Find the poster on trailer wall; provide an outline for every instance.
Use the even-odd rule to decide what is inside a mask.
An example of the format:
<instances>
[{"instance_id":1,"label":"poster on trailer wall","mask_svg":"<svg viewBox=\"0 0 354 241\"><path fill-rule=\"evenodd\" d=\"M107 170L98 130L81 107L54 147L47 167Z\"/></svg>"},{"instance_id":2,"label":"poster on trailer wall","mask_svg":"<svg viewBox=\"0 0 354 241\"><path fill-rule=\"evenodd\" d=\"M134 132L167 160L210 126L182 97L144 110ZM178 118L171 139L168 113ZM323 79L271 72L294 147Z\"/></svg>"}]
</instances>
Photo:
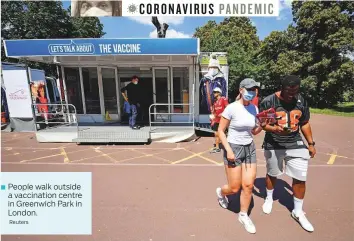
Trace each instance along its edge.
<instances>
[{"instance_id":1,"label":"poster on trailer wall","mask_svg":"<svg viewBox=\"0 0 354 241\"><path fill-rule=\"evenodd\" d=\"M201 52L200 55L199 61L201 69L199 85L199 112L201 115L206 114L211 114L211 108L214 101L213 90L214 88L218 87L223 91L222 96L227 97L228 95L228 83L229 67L227 61L227 53L223 52ZM214 70L218 68L218 71Z\"/></svg>"},{"instance_id":2,"label":"poster on trailer wall","mask_svg":"<svg viewBox=\"0 0 354 241\"><path fill-rule=\"evenodd\" d=\"M41 112L48 112L48 105L47 105L49 102L47 96L47 89L45 76L45 72L41 70L31 69L30 70L31 78L30 83L32 98L32 104L36 104L34 109L36 113Z\"/></svg>"},{"instance_id":3,"label":"poster on trailer wall","mask_svg":"<svg viewBox=\"0 0 354 241\"><path fill-rule=\"evenodd\" d=\"M6 92L7 102L10 113L11 118L33 118L32 109L32 103L31 94L28 86L27 73L25 69L21 69L19 70L3 70L3 80L6 87Z\"/></svg>"}]
</instances>

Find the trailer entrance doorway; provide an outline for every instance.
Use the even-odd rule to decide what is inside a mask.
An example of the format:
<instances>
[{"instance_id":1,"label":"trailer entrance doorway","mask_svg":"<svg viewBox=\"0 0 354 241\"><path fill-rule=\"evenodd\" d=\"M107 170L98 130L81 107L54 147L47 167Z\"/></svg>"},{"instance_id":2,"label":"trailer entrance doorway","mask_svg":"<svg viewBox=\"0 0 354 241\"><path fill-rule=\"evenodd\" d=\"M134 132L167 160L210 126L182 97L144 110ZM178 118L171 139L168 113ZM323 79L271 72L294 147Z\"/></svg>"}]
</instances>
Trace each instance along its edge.
<instances>
[{"instance_id":1,"label":"trailer entrance doorway","mask_svg":"<svg viewBox=\"0 0 354 241\"><path fill-rule=\"evenodd\" d=\"M153 112L159 114L154 114L153 117L155 121L164 122L169 120L170 119L170 115L163 114L165 113L169 113L171 112L171 108L170 103L171 103L170 80L170 68L168 67L154 67L153 70L153 82L154 104L161 104L159 105L158 105L153 108Z\"/></svg>"},{"instance_id":2,"label":"trailer entrance doorway","mask_svg":"<svg viewBox=\"0 0 354 241\"><path fill-rule=\"evenodd\" d=\"M139 84L142 89L142 94L141 98L145 100L140 103L139 113L137 119L137 124L142 125L149 125L149 106L154 103L153 94L153 77L152 72L150 68L127 68L121 67L123 68L118 68L120 83L119 89L120 99L121 107L120 105L122 115L121 119L121 123L128 126L129 116L124 112L123 107L124 100L121 94L120 89L128 85L131 81L132 76L136 75L139 79Z\"/></svg>"}]
</instances>

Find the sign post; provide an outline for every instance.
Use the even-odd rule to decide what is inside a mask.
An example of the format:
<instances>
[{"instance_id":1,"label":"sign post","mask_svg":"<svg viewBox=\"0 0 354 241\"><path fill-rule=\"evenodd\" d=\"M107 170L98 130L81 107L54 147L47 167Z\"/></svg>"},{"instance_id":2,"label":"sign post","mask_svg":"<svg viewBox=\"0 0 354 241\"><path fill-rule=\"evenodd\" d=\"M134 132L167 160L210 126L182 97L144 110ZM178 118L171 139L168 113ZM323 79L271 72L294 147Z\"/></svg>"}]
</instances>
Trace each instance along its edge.
<instances>
[{"instance_id":1,"label":"sign post","mask_svg":"<svg viewBox=\"0 0 354 241\"><path fill-rule=\"evenodd\" d=\"M30 84L31 84L31 80L29 68L27 59L25 59L25 66L27 78L28 89L30 94L30 98L32 103L31 104L32 116L33 118L35 131L37 132L36 115L35 109L32 101L33 98L31 89Z\"/></svg>"}]
</instances>

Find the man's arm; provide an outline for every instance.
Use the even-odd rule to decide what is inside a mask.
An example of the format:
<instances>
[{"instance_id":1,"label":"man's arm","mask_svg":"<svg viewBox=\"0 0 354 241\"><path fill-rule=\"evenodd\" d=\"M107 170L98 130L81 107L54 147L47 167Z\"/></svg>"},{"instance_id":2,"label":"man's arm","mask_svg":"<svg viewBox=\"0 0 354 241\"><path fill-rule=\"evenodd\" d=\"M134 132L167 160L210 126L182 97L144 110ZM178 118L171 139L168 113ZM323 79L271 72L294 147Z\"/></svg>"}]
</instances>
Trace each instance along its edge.
<instances>
[{"instance_id":1,"label":"man's arm","mask_svg":"<svg viewBox=\"0 0 354 241\"><path fill-rule=\"evenodd\" d=\"M308 121L305 125L301 126L301 131L303 134L308 144L308 147L311 158L313 158L316 154L316 148L315 150L314 143L312 133L311 126L309 122Z\"/></svg>"},{"instance_id":2,"label":"man's arm","mask_svg":"<svg viewBox=\"0 0 354 241\"><path fill-rule=\"evenodd\" d=\"M262 122L260 125L264 131L269 132L274 132L279 133L283 132L283 128L277 125L271 125L268 120L267 122ZM272 108L266 99L262 101L260 105L259 112L265 111L266 110L270 108Z\"/></svg>"},{"instance_id":3,"label":"man's arm","mask_svg":"<svg viewBox=\"0 0 354 241\"><path fill-rule=\"evenodd\" d=\"M311 126L309 122L305 124L306 125L301 126L301 131L303 134L308 144L309 142L310 144L313 143L313 140Z\"/></svg>"},{"instance_id":4,"label":"man's arm","mask_svg":"<svg viewBox=\"0 0 354 241\"><path fill-rule=\"evenodd\" d=\"M122 88L121 87L121 92L124 99L124 100L128 102L128 99L125 92L127 90L127 86Z\"/></svg>"},{"instance_id":5,"label":"man's arm","mask_svg":"<svg viewBox=\"0 0 354 241\"><path fill-rule=\"evenodd\" d=\"M299 124L302 132L309 146L308 147L310 155L313 158L315 156L316 152L313 139L311 126L309 122L310 118L310 111L308 106L306 100L302 100L304 107L303 105L302 115L299 120Z\"/></svg>"}]
</instances>

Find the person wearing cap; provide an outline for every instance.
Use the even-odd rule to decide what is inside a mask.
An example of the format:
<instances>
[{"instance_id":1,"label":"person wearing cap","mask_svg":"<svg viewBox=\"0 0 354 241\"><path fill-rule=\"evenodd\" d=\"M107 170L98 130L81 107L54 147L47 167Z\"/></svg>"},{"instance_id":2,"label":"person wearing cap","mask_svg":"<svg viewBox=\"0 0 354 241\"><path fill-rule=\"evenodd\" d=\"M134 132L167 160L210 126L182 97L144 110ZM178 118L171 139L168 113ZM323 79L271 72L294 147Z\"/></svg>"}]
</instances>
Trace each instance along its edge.
<instances>
[{"instance_id":1,"label":"person wearing cap","mask_svg":"<svg viewBox=\"0 0 354 241\"><path fill-rule=\"evenodd\" d=\"M222 114L219 126L218 133L224 149L224 164L228 183L225 185L216 189L217 198L221 207L228 208L228 201L227 196L236 193L242 188L240 200L241 205L238 220L243 225L247 232L252 233L256 232L255 226L248 215L249 206L252 198L253 187L256 176L256 148L252 137L263 131L256 117L258 113L258 108L251 103L256 94L256 89L259 84L255 80L247 78L241 81L239 88L240 94L237 100L227 106ZM225 131L228 127L228 135L226 138Z\"/></svg>"},{"instance_id":2,"label":"person wearing cap","mask_svg":"<svg viewBox=\"0 0 354 241\"><path fill-rule=\"evenodd\" d=\"M220 151L220 139L218 133L219 121L220 123L221 116L223 112L228 104L228 102L227 98L222 96L222 90L218 87L217 87L213 89L214 100L211 117L211 127L215 134L215 142L214 147L211 152L212 153L219 153Z\"/></svg>"},{"instance_id":3,"label":"person wearing cap","mask_svg":"<svg viewBox=\"0 0 354 241\"><path fill-rule=\"evenodd\" d=\"M256 89L256 95L251 102L253 104L258 107L259 105L259 94L260 84L259 84Z\"/></svg>"},{"instance_id":4,"label":"person wearing cap","mask_svg":"<svg viewBox=\"0 0 354 241\"><path fill-rule=\"evenodd\" d=\"M273 192L277 177L283 174L283 162L285 162L285 172L289 177L293 178L292 188L293 192L294 209L292 210L291 215L304 229L310 232L315 231L312 225L307 219L303 210L303 201L305 193L308 165L309 160L315 156L316 152L315 147L315 143L312 136L311 126L309 122L310 116L309 108L305 99L299 94L300 82L300 78L293 75L289 75L284 78L281 83L281 90L265 98L260 105L260 112L272 108L276 109L276 123L272 124L268 123L262 126L266 132L263 145L265 158L267 163L266 188L267 195L262 208L264 213L270 214L272 210L273 200ZM300 134L300 129L307 142L308 146L306 146Z\"/></svg>"},{"instance_id":5,"label":"person wearing cap","mask_svg":"<svg viewBox=\"0 0 354 241\"><path fill-rule=\"evenodd\" d=\"M209 61L208 69L208 73L204 75L202 79L200 81L200 113L203 114L211 114L212 112L212 107L215 100L212 91L217 87L221 89L223 98L224 97L226 97L227 91L227 83L225 79L224 74L222 73L219 61L215 56L214 57L213 55Z\"/></svg>"}]
</instances>

